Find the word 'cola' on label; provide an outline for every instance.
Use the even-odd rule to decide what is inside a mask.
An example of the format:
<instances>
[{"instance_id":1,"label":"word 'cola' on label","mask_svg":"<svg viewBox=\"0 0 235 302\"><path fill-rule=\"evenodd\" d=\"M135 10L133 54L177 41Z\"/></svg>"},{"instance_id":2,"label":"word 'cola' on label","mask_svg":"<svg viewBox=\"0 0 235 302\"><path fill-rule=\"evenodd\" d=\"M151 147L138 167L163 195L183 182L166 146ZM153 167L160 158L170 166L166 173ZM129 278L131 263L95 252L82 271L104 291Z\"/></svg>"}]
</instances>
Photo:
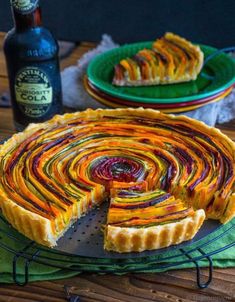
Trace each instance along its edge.
<instances>
[{"instance_id":1,"label":"word 'cola' on label","mask_svg":"<svg viewBox=\"0 0 235 302\"><path fill-rule=\"evenodd\" d=\"M27 67L20 70L17 75L15 81L15 91L16 101L22 113L26 115L26 116L39 118L45 115L51 107L53 99L53 91L52 86L48 77L45 72L40 69L36 67Z\"/></svg>"},{"instance_id":2,"label":"word 'cola' on label","mask_svg":"<svg viewBox=\"0 0 235 302\"><path fill-rule=\"evenodd\" d=\"M30 13L35 10L35 9L38 5L39 0L11 0L11 4L14 9L20 13L26 14Z\"/></svg>"}]
</instances>

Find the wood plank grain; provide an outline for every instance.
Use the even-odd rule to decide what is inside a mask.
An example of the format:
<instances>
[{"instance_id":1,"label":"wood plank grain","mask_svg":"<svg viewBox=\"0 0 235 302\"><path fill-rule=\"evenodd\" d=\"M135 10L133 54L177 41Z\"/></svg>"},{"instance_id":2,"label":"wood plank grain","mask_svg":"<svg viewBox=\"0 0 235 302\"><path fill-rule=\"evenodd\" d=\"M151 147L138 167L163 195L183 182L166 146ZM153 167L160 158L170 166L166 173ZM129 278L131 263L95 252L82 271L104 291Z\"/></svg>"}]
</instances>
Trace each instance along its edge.
<instances>
[{"instance_id":1,"label":"wood plank grain","mask_svg":"<svg viewBox=\"0 0 235 302\"><path fill-rule=\"evenodd\" d=\"M7 73L5 59L3 51L3 43L5 35L5 33L0 32L0 77L2 76L7 77Z\"/></svg>"},{"instance_id":2,"label":"wood plank grain","mask_svg":"<svg viewBox=\"0 0 235 302\"><path fill-rule=\"evenodd\" d=\"M9 93L9 84L8 77L2 76L0 76L0 96L6 93Z\"/></svg>"},{"instance_id":3,"label":"wood plank grain","mask_svg":"<svg viewBox=\"0 0 235 302\"><path fill-rule=\"evenodd\" d=\"M31 301L58 302L65 301L64 288L64 283L71 288L71 292L80 296L82 301L101 301L114 302L121 301L130 302L134 301L139 302L149 301L168 302L192 302L196 301L207 302L223 302L234 301L235 297L234 289L234 279L231 279L230 285L221 278L221 270L215 270L212 284L208 289L200 290L195 287L195 272L192 268L187 270L179 270L158 274L130 274L123 276L114 276L107 275L101 276L85 274L65 280L32 283L23 288L12 285L4 285L4 288L0 288L0 296L6 298L14 298L14 300L0 300L1 301L14 301L25 302L31 299ZM203 274L207 275L206 269L202 269ZM229 274L232 269L228 269L225 271ZM234 272L231 274L234 276Z\"/></svg>"}]
</instances>

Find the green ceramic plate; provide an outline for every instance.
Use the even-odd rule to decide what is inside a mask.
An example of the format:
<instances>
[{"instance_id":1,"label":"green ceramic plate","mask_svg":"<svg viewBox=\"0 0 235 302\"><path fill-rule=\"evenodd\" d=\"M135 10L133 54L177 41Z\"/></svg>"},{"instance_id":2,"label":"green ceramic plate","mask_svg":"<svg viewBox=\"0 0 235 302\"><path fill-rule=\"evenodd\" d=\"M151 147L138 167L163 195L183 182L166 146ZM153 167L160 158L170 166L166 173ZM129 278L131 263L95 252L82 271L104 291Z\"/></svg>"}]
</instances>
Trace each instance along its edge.
<instances>
[{"instance_id":1,"label":"green ceramic plate","mask_svg":"<svg viewBox=\"0 0 235 302\"><path fill-rule=\"evenodd\" d=\"M204 98L211 96L224 90L235 83L235 63L232 58L225 54L219 54L212 58L204 67L198 77L197 80L184 83L165 85L161 85L134 87L119 87L112 85L112 80L114 72L114 66L122 59L133 55L141 49L146 48L151 48L152 42L142 42L123 46L112 50L98 56L92 60L88 67L87 75L92 84L102 91L114 96L120 98L135 102L154 103L177 103L190 101ZM207 46L201 45L201 48L204 53L205 58L216 51L218 49Z\"/></svg>"}]
</instances>

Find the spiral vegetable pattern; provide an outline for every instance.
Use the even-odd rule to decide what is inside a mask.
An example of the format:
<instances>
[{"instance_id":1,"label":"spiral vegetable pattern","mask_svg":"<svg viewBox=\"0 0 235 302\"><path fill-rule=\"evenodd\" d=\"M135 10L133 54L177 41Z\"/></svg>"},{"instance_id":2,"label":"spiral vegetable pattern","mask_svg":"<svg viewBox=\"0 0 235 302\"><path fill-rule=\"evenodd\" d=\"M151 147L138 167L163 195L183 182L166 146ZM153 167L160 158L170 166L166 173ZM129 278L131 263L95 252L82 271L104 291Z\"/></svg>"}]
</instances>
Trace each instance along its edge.
<instances>
[{"instance_id":1,"label":"spiral vegetable pattern","mask_svg":"<svg viewBox=\"0 0 235 302\"><path fill-rule=\"evenodd\" d=\"M146 227L162 223L179 220L191 214L193 209L204 209L208 217L226 222L234 216L234 183L235 177L234 162L234 143L214 129L184 117L169 116L150 110L141 110L108 110L88 111L83 114L72 114L61 117L56 117L50 122L29 128L24 134L18 134L5 144L0 153L0 194L2 207L6 197L24 209L41 216L53 222L55 233L59 234L69 225L71 220L85 213L91 208L98 205L108 197L112 197L108 218L108 224L133 227Z\"/></svg>"},{"instance_id":2,"label":"spiral vegetable pattern","mask_svg":"<svg viewBox=\"0 0 235 302\"><path fill-rule=\"evenodd\" d=\"M123 227L145 228L160 224L174 222L194 214L193 208L170 194L162 190L157 189L153 191L145 192L119 190L112 199L108 215L108 219L107 223L114 226Z\"/></svg>"}]
</instances>

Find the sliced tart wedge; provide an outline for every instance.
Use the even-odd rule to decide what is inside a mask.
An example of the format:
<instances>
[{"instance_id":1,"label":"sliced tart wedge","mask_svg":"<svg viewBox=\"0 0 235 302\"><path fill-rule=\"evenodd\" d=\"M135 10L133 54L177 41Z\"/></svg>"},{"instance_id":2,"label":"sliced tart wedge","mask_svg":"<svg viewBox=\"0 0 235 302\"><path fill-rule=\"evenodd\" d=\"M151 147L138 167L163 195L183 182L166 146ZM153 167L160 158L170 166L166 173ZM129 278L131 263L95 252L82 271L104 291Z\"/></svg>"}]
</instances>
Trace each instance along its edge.
<instances>
[{"instance_id":1,"label":"sliced tart wedge","mask_svg":"<svg viewBox=\"0 0 235 302\"><path fill-rule=\"evenodd\" d=\"M143 49L131 57L122 59L115 67L113 82L114 85L121 86L140 86L184 82L196 79L201 70L203 63L204 55L199 46L193 45L192 43L181 37L172 33L166 33L164 37L156 40L153 44L151 49Z\"/></svg>"},{"instance_id":2,"label":"sliced tart wedge","mask_svg":"<svg viewBox=\"0 0 235 302\"><path fill-rule=\"evenodd\" d=\"M108 216L107 225L105 233L105 249L118 252L140 252L146 250L158 249L183 242L193 238L201 226L205 218L205 213L202 209L196 211L181 200L176 198L172 195L162 190L158 190L142 193L135 191L125 191L119 190L111 201Z\"/></svg>"}]
</instances>

